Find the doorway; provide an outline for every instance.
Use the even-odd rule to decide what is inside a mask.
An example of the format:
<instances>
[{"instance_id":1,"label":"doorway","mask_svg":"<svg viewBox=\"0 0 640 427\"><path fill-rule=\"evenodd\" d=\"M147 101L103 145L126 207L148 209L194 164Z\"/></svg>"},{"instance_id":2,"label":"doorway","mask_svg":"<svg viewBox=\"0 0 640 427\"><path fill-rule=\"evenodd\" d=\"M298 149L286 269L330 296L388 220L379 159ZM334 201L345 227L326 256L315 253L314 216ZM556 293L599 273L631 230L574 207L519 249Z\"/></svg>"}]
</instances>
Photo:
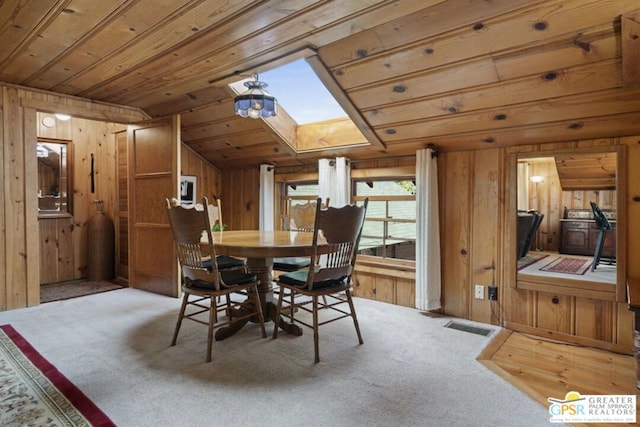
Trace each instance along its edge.
<instances>
[{"instance_id":1,"label":"doorway","mask_svg":"<svg viewBox=\"0 0 640 427\"><path fill-rule=\"evenodd\" d=\"M534 232L528 252L523 255L518 248L515 258L516 270L516 287L526 289L546 289L573 295L581 294L581 290L588 289L596 295L616 299L624 297L624 252L621 248L625 240L607 237L609 255L617 260L615 264L600 264L592 270L595 244L599 231L596 227L591 206L592 201L605 212L621 235L625 220L619 221L620 213L624 219L624 202L617 197L619 187L624 181L619 164L624 164L624 151L621 147L611 146L553 152L519 153L514 163L517 195L514 201L515 212L520 216L527 212L538 212L545 217ZM514 224L514 235L518 234L518 225Z\"/></svg>"}]
</instances>

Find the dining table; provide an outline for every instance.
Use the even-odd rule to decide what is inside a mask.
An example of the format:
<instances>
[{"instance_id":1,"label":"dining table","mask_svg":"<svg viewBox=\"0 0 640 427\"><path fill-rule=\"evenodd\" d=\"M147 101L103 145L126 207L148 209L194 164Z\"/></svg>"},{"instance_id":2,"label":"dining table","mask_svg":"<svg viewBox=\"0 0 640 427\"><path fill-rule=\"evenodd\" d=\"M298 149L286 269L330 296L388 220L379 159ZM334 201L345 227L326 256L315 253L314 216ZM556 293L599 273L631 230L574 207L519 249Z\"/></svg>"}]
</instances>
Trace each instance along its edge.
<instances>
[{"instance_id":1,"label":"dining table","mask_svg":"<svg viewBox=\"0 0 640 427\"><path fill-rule=\"evenodd\" d=\"M277 257L298 257L311 256L313 243L313 232L306 232L277 230L273 231L255 230L225 230L212 233L216 254L246 258L247 270L258 278L259 282L258 289L259 296L265 321L275 321L277 314L277 308L274 302L273 259ZM216 333L216 340L221 340L234 334L247 323L238 322L228 327L220 328ZM281 320L279 324L281 329L293 335L298 336L302 335L302 327ZM327 246L321 234L318 238L318 248L320 253Z\"/></svg>"}]
</instances>

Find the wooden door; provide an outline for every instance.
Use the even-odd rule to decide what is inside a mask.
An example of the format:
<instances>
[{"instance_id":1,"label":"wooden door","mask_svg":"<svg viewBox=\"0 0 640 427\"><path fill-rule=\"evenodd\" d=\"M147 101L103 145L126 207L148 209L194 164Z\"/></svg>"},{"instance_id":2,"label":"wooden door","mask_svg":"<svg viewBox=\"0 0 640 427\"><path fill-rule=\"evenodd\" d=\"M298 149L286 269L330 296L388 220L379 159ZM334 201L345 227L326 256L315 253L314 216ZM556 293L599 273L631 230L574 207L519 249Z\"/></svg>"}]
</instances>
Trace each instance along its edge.
<instances>
[{"instance_id":1,"label":"wooden door","mask_svg":"<svg viewBox=\"0 0 640 427\"><path fill-rule=\"evenodd\" d=\"M116 241L116 278L129 280L129 190L129 170L128 166L129 162L127 132L123 131L116 134L117 172L117 196L118 206L115 223L117 232Z\"/></svg>"},{"instance_id":2,"label":"wooden door","mask_svg":"<svg viewBox=\"0 0 640 427\"><path fill-rule=\"evenodd\" d=\"M179 133L180 126L179 115L172 118L131 126L128 130L129 154L129 224L130 228L129 269L129 286L170 296L179 296L179 289L176 258L174 254L173 240L169 226L166 211L165 198L175 197L178 193L180 156Z\"/></svg>"}]
</instances>

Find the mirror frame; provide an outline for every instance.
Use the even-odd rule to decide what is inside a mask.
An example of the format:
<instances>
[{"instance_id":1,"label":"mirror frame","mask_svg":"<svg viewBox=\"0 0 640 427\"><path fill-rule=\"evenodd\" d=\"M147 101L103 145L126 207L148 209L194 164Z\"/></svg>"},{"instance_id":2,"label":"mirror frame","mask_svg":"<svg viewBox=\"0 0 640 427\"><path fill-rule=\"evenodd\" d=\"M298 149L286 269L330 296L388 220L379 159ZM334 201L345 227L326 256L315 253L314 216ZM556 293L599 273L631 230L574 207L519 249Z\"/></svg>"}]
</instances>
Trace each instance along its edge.
<instances>
[{"instance_id":1,"label":"mirror frame","mask_svg":"<svg viewBox=\"0 0 640 427\"><path fill-rule=\"evenodd\" d=\"M620 302L626 302L626 269L627 261L626 250L627 244L626 240L627 220L627 158L625 145L619 144L615 145L591 146L582 148L573 146L572 148L540 151L533 151L524 147L522 151L517 151L518 147L509 154L507 162L506 184L507 188L506 195L507 199L505 216L506 220L505 261L507 262L505 273L511 287L519 289L552 293ZM520 279L517 270L517 258L516 254L517 242L517 162L522 159L533 158L553 157L559 154L582 154L600 152L615 152L617 168L616 175L616 234L622 238L616 238L616 284L612 287L593 282L570 278L547 278L540 276L533 280Z\"/></svg>"},{"instance_id":2,"label":"mirror frame","mask_svg":"<svg viewBox=\"0 0 640 427\"><path fill-rule=\"evenodd\" d=\"M73 200L74 196L73 177L73 146L72 141L48 138L37 137L37 143L48 143L66 145L67 185L66 184L67 191L67 208L63 211L52 211L43 210L45 211L38 210L38 218L64 218L73 217Z\"/></svg>"}]
</instances>

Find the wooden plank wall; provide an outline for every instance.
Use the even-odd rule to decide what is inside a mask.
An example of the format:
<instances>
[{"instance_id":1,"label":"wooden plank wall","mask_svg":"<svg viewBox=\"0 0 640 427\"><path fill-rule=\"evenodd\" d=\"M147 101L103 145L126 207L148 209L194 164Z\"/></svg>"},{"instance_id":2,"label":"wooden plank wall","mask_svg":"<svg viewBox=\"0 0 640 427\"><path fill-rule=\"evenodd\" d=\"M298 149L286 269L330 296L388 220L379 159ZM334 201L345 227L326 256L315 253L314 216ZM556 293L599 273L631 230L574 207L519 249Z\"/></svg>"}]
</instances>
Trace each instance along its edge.
<instances>
[{"instance_id":1,"label":"wooden plank wall","mask_svg":"<svg viewBox=\"0 0 640 427\"><path fill-rule=\"evenodd\" d=\"M222 203L223 221L229 230L254 229L259 229L259 186L260 174L257 168L250 169L226 171L222 173L222 191L221 197Z\"/></svg>"},{"instance_id":2,"label":"wooden plank wall","mask_svg":"<svg viewBox=\"0 0 640 427\"><path fill-rule=\"evenodd\" d=\"M71 141L73 146L73 157L72 161L73 173L73 218L39 218L41 252L40 273L40 283L50 283L83 278L87 272L87 254L90 244L87 240L87 231L88 223L98 210L94 200L103 200L105 215L113 221L118 210L116 194L116 148L113 141L115 125L105 122L76 118L65 121L59 120L53 114L37 113L37 136ZM95 192L91 193L90 182L92 154L94 161L94 172ZM46 116L56 121L53 127L46 127L41 123Z\"/></svg>"},{"instance_id":3,"label":"wooden plank wall","mask_svg":"<svg viewBox=\"0 0 640 427\"><path fill-rule=\"evenodd\" d=\"M18 86L1 85L0 107L2 111L0 122L0 148L3 154L0 167L3 178L3 190L0 197L0 310L6 310L39 304L40 272L40 249L37 197L37 160L35 152L38 128L37 112L52 113L71 113L81 118L77 127L88 133L83 137L96 153L102 153L110 148L101 145L103 140L103 127L94 128L88 125L86 120L99 120L114 123L120 122L125 123L144 120L149 117L137 109L92 102L78 98L36 90L29 90ZM91 206L84 206L80 203L76 208L87 219L91 213ZM73 269L80 268L85 253L77 255L78 263L73 262ZM112 158L107 154L99 168L107 168ZM76 159L83 159L89 151L80 150L75 153ZM87 177L86 167L78 175ZM87 186L78 189L85 194ZM82 249L73 248L74 255ZM109 199L110 194L99 196Z\"/></svg>"},{"instance_id":4,"label":"wooden plank wall","mask_svg":"<svg viewBox=\"0 0 640 427\"><path fill-rule=\"evenodd\" d=\"M127 173L126 163L116 166L116 159L121 160L126 151L117 154L118 146L115 142L115 138L126 138L126 133L120 130L124 127L104 122L74 118L68 121L60 121L52 114L38 113L38 137L72 140L74 148L74 218L39 218L40 232L41 257L40 268L40 284L77 279L86 277L88 244L87 239L87 225L97 210L93 200L100 199L104 201L104 209L108 217L113 220L117 235L116 240L116 254L117 276L123 279L128 279L128 254L127 201L118 196L118 188L126 188L126 175L121 183L121 173ZM184 144L181 152L182 166L182 174L196 176L198 181L197 190L198 200L204 195L210 198L217 197L220 193L221 179L220 172ZM95 193L91 194L89 186L91 155L94 153ZM56 125L50 128L44 127L41 120L46 116L56 119ZM120 144L121 151L126 149Z\"/></svg>"},{"instance_id":5,"label":"wooden plank wall","mask_svg":"<svg viewBox=\"0 0 640 427\"><path fill-rule=\"evenodd\" d=\"M507 251L512 247L504 243L508 235L506 197L512 183L508 182L505 161L509 149L498 148L486 150L442 153L439 159L441 216L443 306L445 314L468 319L497 324L503 322L511 328L629 353L632 347L631 317L624 303L577 296L564 295L560 292L537 292L515 288L510 281ZM569 192L565 195L546 190L538 195L540 202L560 217L563 203L574 207L582 200L592 198L584 192ZM597 146L603 144L603 140L516 147L511 148L522 152ZM499 300L495 303L473 299L473 289L476 284L486 285L495 284L499 287ZM630 244L640 236L640 227L630 219L626 239ZM624 144L632 151L638 150L632 138L606 140L609 146ZM638 195L638 171L629 167L627 183ZM638 203L630 201L627 209L629 218L633 218ZM600 193L599 197L613 202L614 195ZM633 263L633 249L629 248L629 268ZM634 277L640 272L629 270L628 277ZM631 156L637 162L638 152Z\"/></svg>"},{"instance_id":6,"label":"wooden plank wall","mask_svg":"<svg viewBox=\"0 0 640 427\"><path fill-rule=\"evenodd\" d=\"M195 175L197 180L196 189L196 197L199 202L204 195L211 201L221 197L222 183L222 176L220 171L209 163L201 156L196 153L186 145L182 143L181 150L181 175ZM226 221L225 216L222 220Z\"/></svg>"},{"instance_id":7,"label":"wooden plank wall","mask_svg":"<svg viewBox=\"0 0 640 427\"><path fill-rule=\"evenodd\" d=\"M560 185L560 181L555 163L551 157L529 159L530 176L543 176L545 181L538 183L529 182L529 208L544 212L545 216L539 227L539 240L532 243L535 248L546 251L558 251L561 243L561 220L564 216L565 209L591 209L589 202L594 201L603 209L615 209L617 201L617 192L613 190L581 190L563 191Z\"/></svg>"}]
</instances>

